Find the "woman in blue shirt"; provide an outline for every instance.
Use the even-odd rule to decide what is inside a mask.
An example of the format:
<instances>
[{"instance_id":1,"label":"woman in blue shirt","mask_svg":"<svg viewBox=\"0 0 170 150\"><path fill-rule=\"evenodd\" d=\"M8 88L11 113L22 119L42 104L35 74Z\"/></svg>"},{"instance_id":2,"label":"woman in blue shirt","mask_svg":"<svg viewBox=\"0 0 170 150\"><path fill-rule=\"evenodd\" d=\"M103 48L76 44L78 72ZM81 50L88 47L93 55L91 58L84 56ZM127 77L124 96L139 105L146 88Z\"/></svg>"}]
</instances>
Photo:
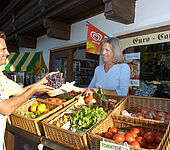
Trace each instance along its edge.
<instances>
[{"instance_id":1,"label":"woman in blue shirt","mask_svg":"<svg viewBox=\"0 0 170 150\"><path fill-rule=\"evenodd\" d=\"M96 67L93 78L91 82L88 87L88 91L97 91L97 90L100 84L104 90L104 94L118 95L123 96L127 96L129 87L130 75L130 70L129 66L125 63L123 63L123 53L122 53L120 41L117 38L113 37L111 38L103 39L101 43L101 50L102 62L103 60L104 64L100 65L97 67Z\"/></svg>"}]
</instances>

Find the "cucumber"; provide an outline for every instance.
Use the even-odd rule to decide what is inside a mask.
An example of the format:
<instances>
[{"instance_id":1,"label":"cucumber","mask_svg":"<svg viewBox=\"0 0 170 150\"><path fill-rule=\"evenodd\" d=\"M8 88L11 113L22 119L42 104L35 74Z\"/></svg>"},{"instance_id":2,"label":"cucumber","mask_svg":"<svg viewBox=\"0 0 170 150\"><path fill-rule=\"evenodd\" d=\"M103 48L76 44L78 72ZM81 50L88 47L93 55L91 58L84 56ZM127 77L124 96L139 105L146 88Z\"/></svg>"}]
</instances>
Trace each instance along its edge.
<instances>
[{"instance_id":1,"label":"cucumber","mask_svg":"<svg viewBox=\"0 0 170 150\"><path fill-rule=\"evenodd\" d=\"M58 96L54 96L61 99L72 99L74 96L60 95L56 95Z\"/></svg>"}]
</instances>

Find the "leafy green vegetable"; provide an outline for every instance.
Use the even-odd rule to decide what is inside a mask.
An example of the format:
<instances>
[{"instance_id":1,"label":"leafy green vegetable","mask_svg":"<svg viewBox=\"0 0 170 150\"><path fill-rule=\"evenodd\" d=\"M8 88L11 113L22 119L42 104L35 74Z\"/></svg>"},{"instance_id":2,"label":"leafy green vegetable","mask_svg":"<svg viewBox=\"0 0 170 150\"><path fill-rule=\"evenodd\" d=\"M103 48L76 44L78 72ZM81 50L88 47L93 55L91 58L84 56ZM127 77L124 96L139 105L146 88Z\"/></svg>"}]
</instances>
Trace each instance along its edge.
<instances>
[{"instance_id":1,"label":"leafy green vegetable","mask_svg":"<svg viewBox=\"0 0 170 150\"><path fill-rule=\"evenodd\" d=\"M75 113L71 120L71 123L72 127L73 127L79 130L87 129L91 127L93 125L100 121L100 120L105 118L107 114L103 109L102 107L99 107L91 109L92 108L86 107L84 106L83 108Z\"/></svg>"}]
</instances>

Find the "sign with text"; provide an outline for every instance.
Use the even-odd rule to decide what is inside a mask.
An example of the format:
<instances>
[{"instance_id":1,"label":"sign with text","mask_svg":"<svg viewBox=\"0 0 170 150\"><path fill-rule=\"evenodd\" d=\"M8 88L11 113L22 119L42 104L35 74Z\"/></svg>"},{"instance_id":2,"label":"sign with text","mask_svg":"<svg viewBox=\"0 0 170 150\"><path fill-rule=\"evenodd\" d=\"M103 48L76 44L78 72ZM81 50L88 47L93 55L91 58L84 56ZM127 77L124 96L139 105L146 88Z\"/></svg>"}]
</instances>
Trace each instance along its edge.
<instances>
[{"instance_id":1,"label":"sign with text","mask_svg":"<svg viewBox=\"0 0 170 150\"><path fill-rule=\"evenodd\" d=\"M138 46L153 44L163 43L166 42L170 42L170 30L167 31L154 33L153 34L149 34L138 36L128 38L122 39L120 41L122 46L122 50L125 50L126 48Z\"/></svg>"},{"instance_id":2,"label":"sign with text","mask_svg":"<svg viewBox=\"0 0 170 150\"><path fill-rule=\"evenodd\" d=\"M116 144L103 141L100 141L100 150L129 150L129 147Z\"/></svg>"},{"instance_id":3,"label":"sign with text","mask_svg":"<svg viewBox=\"0 0 170 150\"><path fill-rule=\"evenodd\" d=\"M129 65L131 73L130 78L130 86L139 86L140 80L140 52L136 53L128 53L124 55L125 62Z\"/></svg>"}]
</instances>

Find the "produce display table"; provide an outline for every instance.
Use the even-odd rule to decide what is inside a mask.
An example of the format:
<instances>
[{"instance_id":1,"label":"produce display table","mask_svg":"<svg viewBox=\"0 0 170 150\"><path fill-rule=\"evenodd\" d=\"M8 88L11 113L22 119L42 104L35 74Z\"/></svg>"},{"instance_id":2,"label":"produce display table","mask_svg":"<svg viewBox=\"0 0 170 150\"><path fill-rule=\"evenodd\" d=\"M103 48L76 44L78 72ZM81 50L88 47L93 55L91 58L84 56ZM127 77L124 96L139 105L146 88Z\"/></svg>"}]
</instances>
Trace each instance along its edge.
<instances>
[{"instance_id":1,"label":"produce display table","mask_svg":"<svg viewBox=\"0 0 170 150\"><path fill-rule=\"evenodd\" d=\"M38 144L42 143L43 145L52 149L63 150L70 150L70 149L56 143L47 139L43 136L39 136L23 130L16 127L12 126L8 124L7 123L7 127L6 130L14 134L17 134L26 138ZM11 142L10 140L10 148L11 146L12 140ZM13 146L14 148L14 145Z\"/></svg>"}]
</instances>

